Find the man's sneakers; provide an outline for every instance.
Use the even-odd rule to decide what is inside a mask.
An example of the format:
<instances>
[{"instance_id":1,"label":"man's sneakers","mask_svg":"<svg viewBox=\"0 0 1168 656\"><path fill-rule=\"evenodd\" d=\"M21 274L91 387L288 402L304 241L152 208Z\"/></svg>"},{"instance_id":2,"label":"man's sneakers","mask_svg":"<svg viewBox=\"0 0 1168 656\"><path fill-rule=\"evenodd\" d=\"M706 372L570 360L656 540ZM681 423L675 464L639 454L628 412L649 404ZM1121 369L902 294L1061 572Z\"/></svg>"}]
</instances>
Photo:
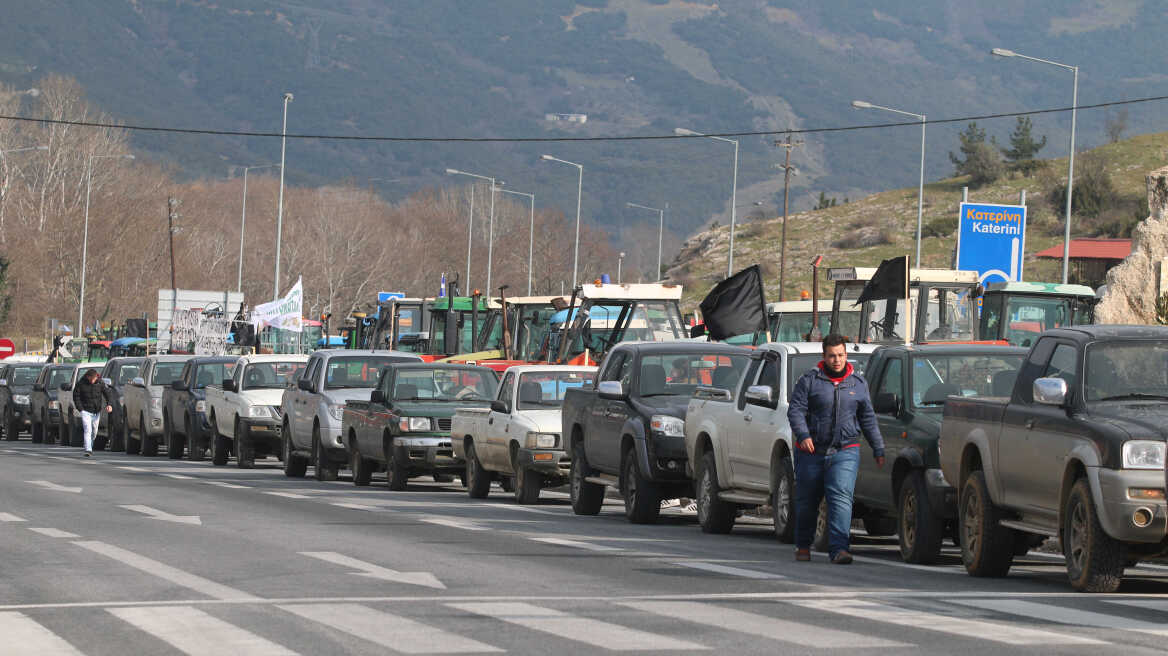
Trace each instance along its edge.
<instances>
[{"instance_id":1,"label":"man's sneakers","mask_svg":"<svg viewBox=\"0 0 1168 656\"><path fill-rule=\"evenodd\" d=\"M853 563L853 557L847 550L842 550L832 557L831 562L834 564L844 565Z\"/></svg>"},{"instance_id":2,"label":"man's sneakers","mask_svg":"<svg viewBox=\"0 0 1168 656\"><path fill-rule=\"evenodd\" d=\"M796 550L795 556L795 560L801 562L811 561L810 549L805 548L801 548Z\"/></svg>"},{"instance_id":3,"label":"man's sneakers","mask_svg":"<svg viewBox=\"0 0 1168 656\"><path fill-rule=\"evenodd\" d=\"M85 451L84 456L88 458L91 457L92 457L92 452L88 451Z\"/></svg>"}]
</instances>

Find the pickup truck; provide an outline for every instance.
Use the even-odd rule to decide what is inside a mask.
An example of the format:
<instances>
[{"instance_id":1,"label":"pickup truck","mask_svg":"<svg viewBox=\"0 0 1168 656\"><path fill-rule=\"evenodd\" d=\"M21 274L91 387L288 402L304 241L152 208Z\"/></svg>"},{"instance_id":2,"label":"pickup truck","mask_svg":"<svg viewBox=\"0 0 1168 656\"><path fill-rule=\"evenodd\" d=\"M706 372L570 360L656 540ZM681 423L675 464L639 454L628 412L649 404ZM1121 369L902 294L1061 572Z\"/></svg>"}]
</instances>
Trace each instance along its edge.
<instances>
[{"instance_id":1,"label":"pickup truck","mask_svg":"<svg viewBox=\"0 0 1168 656\"><path fill-rule=\"evenodd\" d=\"M1168 507L1165 502L1165 439L1168 434L1168 328L1153 326L1087 326L1049 330L1041 333L1027 355L1009 397L951 397L945 404L939 444L942 474L960 489L958 513L963 562L968 573L975 576L1005 576L1015 555L1029 546L1034 538L1056 537L1061 541L1070 585L1079 591L1108 592L1118 589L1125 567L1168 552Z\"/></svg>"},{"instance_id":2,"label":"pickup truck","mask_svg":"<svg viewBox=\"0 0 1168 656\"><path fill-rule=\"evenodd\" d=\"M180 377L163 390L161 398L164 442L167 447L167 456L171 459L182 459L185 450L189 460L203 460L208 449L211 427L207 420L205 392L207 386L231 377L239 356L194 356L185 363Z\"/></svg>"},{"instance_id":3,"label":"pickup truck","mask_svg":"<svg viewBox=\"0 0 1168 656\"><path fill-rule=\"evenodd\" d=\"M61 384L69 381L77 364L51 364L46 366L39 372L30 395L30 412L32 424L31 430L32 442L50 444L57 443L61 434L61 418L58 398Z\"/></svg>"},{"instance_id":4,"label":"pickup truck","mask_svg":"<svg viewBox=\"0 0 1168 656\"><path fill-rule=\"evenodd\" d=\"M732 529L739 510L771 505L775 531L778 541L790 544L794 536L794 476L790 426L787 419L788 401L797 379L822 359L822 345L818 343L772 343L759 346L751 355L742 378L721 385L697 387L685 413L685 441L687 472L695 480L697 515L703 532L726 533ZM857 371L861 370L875 346L850 344L847 357Z\"/></svg>"},{"instance_id":5,"label":"pickup truck","mask_svg":"<svg viewBox=\"0 0 1168 656\"><path fill-rule=\"evenodd\" d=\"M126 453L130 455L140 454L147 457L155 457L158 452L159 441L163 434L162 394L164 390L181 377L186 361L194 356L188 355L151 355L146 357L139 376L132 379L129 385L123 389L123 408L128 428L125 441Z\"/></svg>"},{"instance_id":6,"label":"pickup truck","mask_svg":"<svg viewBox=\"0 0 1168 656\"><path fill-rule=\"evenodd\" d=\"M113 413L101 412L98 436L107 442L109 451L125 451L126 415L124 411L124 389L133 379L139 376L145 357L114 357L107 361L100 372L102 379L110 389L114 401L112 405Z\"/></svg>"},{"instance_id":7,"label":"pickup truck","mask_svg":"<svg viewBox=\"0 0 1168 656\"><path fill-rule=\"evenodd\" d=\"M14 363L5 366L0 373L0 415L5 436L8 441L17 441L19 432L27 428L31 428L29 398L32 391L32 386L41 369L45 367L45 363Z\"/></svg>"},{"instance_id":8,"label":"pickup truck","mask_svg":"<svg viewBox=\"0 0 1168 656\"><path fill-rule=\"evenodd\" d=\"M368 399L370 392L377 384L383 368L395 363L420 362L422 356L397 351L328 349L314 352L294 385L283 392L280 407L282 422L281 434L284 474L290 477L304 477L309 462L313 465L315 478L321 481L336 480L339 468L349 461L350 453L342 439L342 416L346 401L354 399Z\"/></svg>"},{"instance_id":9,"label":"pickup truck","mask_svg":"<svg viewBox=\"0 0 1168 656\"><path fill-rule=\"evenodd\" d=\"M284 391L300 378L308 360L308 355L252 355L239 358L231 377L205 387L206 401L212 438L211 459L215 466L226 465L230 454L235 456L238 468L253 468L256 457L281 454L281 422L280 404Z\"/></svg>"},{"instance_id":10,"label":"pickup truck","mask_svg":"<svg viewBox=\"0 0 1168 656\"><path fill-rule=\"evenodd\" d=\"M685 417L690 398L700 384L724 388L735 385L750 361L750 350L722 344L693 342L634 342L617 344L605 357L594 385L567 390L563 403L561 435L566 436L571 462L569 481L573 511L580 515L596 515L602 506L606 486L618 487L623 497L626 517L632 523L654 523L658 518L662 500L691 495L693 487L685 444Z\"/></svg>"},{"instance_id":11,"label":"pickup truck","mask_svg":"<svg viewBox=\"0 0 1168 656\"><path fill-rule=\"evenodd\" d=\"M434 363L406 363L387 366L367 400L348 400L344 406L341 427L349 451L354 485L368 485L373 471L385 467L389 490L405 490L410 477L427 474L439 479L463 473L466 464L453 454L450 433L453 413L460 407L488 407L497 394L498 383L497 374L491 369L477 366Z\"/></svg>"},{"instance_id":12,"label":"pickup truck","mask_svg":"<svg viewBox=\"0 0 1168 656\"><path fill-rule=\"evenodd\" d=\"M491 481L497 477L513 477L513 492L518 503L525 504L537 503L542 488L565 483L570 468L568 456L561 439L561 407L566 390L592 384L597 367L553 366L512 366L506 370L497 395L488 407L461 407L456 410L451 423L451 442L455 457L465 460L465 481L470 498L485 498L489 493Z\"/></svg>"},{"instance_id":13,"label":"pickup truck","mask_svg":"<svg viewBox=\"0 0 1168 656\"><path fill-rule=\"evenodd\" d=\"M853 517L862 519L870 534L878 534L890 524L899 539L899 549L904 562L929 565L937 561L944 536L956 536L957 491L941 472L937 450L943 410L949 397L978 395L1001 396L1010 394L1027 349L993 345L928 344L924 345L882 347L870 358L866 371L877 420L885 442L887 466L878 468L869 450L862 451L854 495Z\"/></svg>"}]
</instances>

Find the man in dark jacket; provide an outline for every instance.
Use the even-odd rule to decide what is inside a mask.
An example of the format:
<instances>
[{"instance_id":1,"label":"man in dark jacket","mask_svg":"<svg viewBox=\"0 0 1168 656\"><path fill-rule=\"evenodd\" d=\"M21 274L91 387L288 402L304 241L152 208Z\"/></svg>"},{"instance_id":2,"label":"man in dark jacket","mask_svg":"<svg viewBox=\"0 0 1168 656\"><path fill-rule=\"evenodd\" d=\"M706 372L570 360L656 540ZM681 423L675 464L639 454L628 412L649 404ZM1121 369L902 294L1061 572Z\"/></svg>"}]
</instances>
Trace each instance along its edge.
<instances>
[{"instance_id":1,"label":"man in dark jacket","mask_svg":"<svg viewBox=\"0 0 1168 656\"><path fill-rule=\"evenodd\" d=\"M109 389L99 377L97 370L90 368L73 388L73 402L80 414L82 421L85 456L91 457L94 438L96 434L101 413L103 409L108 413L112 412L111 393Z\"/></svg>"},{"instance_id":2,"label":"man in dark jacket","mask_svg":"<svg viewBox=\"0 0 1168 656\"><path fill-rule=\"evenodd\" d=\"M847 361L846 338L836 333L825 337L822 343L824 357L816 368L803 374L796 383L789 405L788 417L796 447L795 466L795 527L796 561L809 561L820 501L826 495L830 560L838 565L852 563L849 545L853 495L860 458L860 432L864 434L872 448L876 463L882 467L884 463L884 445L871 403L867 383Z\"/></svg>"}]
</instances>

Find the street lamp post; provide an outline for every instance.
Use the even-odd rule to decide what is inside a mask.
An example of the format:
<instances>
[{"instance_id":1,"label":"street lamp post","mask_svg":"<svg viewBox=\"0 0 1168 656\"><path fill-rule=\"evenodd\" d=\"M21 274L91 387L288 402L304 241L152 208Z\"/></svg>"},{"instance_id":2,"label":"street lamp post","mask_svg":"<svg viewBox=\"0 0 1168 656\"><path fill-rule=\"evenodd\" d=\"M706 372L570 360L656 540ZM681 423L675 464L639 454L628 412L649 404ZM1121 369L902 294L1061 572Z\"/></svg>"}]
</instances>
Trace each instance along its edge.
<instances>
[{"instance_id":1,"label":"street lamp post","mask_svg":"<svg viewBox=\"0 0 1168 656\"><path fill-rule=\"evenodd\" d=\"M527 193L499 188L499 192L528 197L530 202L529 250L527 295L532 296L533 264L534 225L534 207L535 197L534 193Z\"/></svg>"},{"instance_id":2,"label":"street lamp post","mask_svg":"<svg viewBox=\"0 0 1168 656\"><path fill-rule=\"evenodd\" d=\"M574 249L573 276L572 288L574 289L577 285L579 253L579 242L581 213L582 183L583 165L581 164L557 158L547 154L541 155L541 160L548 161L552 161L576 167L578 170L578 188L576 212L575 241Z\"/></svg>"},{"instance_id":3,"label":"street lamp post","mask_svg":"<svg viewBox=\"0 0 1168 656\"><path fill-rule=\"evenodd\" d=\"M240 249L237 279L237 292L241 292L242 275L242 271L244 256L244 241L246 218L247 192L247 185L248 171L250 170L267 168L279 166L278 164L268 164L244 167L243 180L243 191L241 221L240 238Z\"/></svg>"},{"instance_id":4,"label":"street lamp post","mask_svg":"<svg viewBox=\"0 0 1168 656\"><path fill-rule=\"evenodd\" d=\"M283 122L281 148L280 175L278 202L277 231L275 253L275 267L273 300L279 299L279 283L281 251L283 198L284 190L286 144L287 112L288 105L293 99L293 93L285 93L283 97Z\"/></svg>"},{"instance_id":5,"label":"street lamp post","mask_svg":"<svg viewBox=\"0 0 1168 656\"><path fill-rule=\"evenodd\" d=\"M920 167L918 189L918 216L916 236L916 243L915 266L921 266L921 249L923 206L923 185L925 165L925 144L927 120L926 115L909 112L877 105L863 101L856 100L851 103L853 107L861 109L877 109L917 118L921 124L921 134Z\"/></svg>"},{"instance_id":6,"label":"street lamp post","mask_svg":"<svg viewBox=\"0 0 1168 656\"><path fill-rule=\"evenodd\" d=\"M83 316L85 297L87 254L88 227L93 161L94 159L111 158L134 159L133 155L89 155L87 162L87 184L85 206L83 236L83 246L80 281L78 317L77 326L74 334L79 337L83 335Z\"/></svg>"},{"instance_id":7,"label":"street lamp post","mask_svg":"<svg viewBox=\"0 0 1168 656\"><path fill-rule=\"evenodd\" d=\"M1062 283L1067 284L1069 277L1069 255L1071 235L1071 218L1076 126L1077 110L1077 84L1079 71L1078 67L1020 54L1004 48L993 48L990 54L1001 57L1015 57L1059 67L1071 71L1073 75L1073 85L1069 147L1064 234L1064 246L1062 276Z\"/></svg>"},{"instance_id":8,"label":"street lamp post","mask_svg":"<svg viewBox=\"0 0 1168 656\"><path fill-rule=\"evenodd\" d=\"M658 212L659 216L659 235L657 267L654 280L660 280L662 277L661 269L662 265L663 227L664 221L664 210L634 203L627 202L626 207L643 209Z\"/></svg>"},{"instance_id":9,"label":"street lamp post","mask_svg":"<svg viewBox=\"0 0 1168 656\"><path fill-rule=\"evenodd\" d=\"M491 281L493 250L493 227L495 215L495 202L496 178L470 173L455 169L447 168L446 173L450 175L460 175L483 180L489 181L491 190L488 244L487 283L486 288L489 294ZM467 276L469 280L470 243L469 245L470 233L468 229L468 271ZM469 281L466 285L467 290L469 290ZM473 202L473 185L472 187L472 204ZM473 215L473 203L472 205L472 217Z\"/></svg>"},{"instance_id":10,"label":"street lamp post","mask_svg":"<svg viewBox=\"0 0 1168 656\"><path fill-rule=\"evenodd\" d=\"M681 136L699 136L733 144L734 150L731 203L731 215L727 275L728 279L733 273L733 260L736 214L736 194L738 163L739 140L713 136L683 128L675 128L674 133Z\"/></svg>"}]
</instances>

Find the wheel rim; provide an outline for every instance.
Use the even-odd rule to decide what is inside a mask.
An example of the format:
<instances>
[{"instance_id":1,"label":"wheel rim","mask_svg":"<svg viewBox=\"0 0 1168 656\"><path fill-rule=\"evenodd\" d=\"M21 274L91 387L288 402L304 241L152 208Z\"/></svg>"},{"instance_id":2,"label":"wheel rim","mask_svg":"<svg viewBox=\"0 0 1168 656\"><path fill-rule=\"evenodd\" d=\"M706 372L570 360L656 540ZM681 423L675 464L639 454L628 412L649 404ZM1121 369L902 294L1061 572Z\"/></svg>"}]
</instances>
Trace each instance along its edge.
<instances>
[{"instance_id":1,"label":"wheel rim","mask_svg":"<svg viewBox=\"0 0 1168 656\"><path fill-rule=\"evenodd\" d=\"M910 550L915 543L915 526L917 519L917 501L914 488L909 488L905 493L903 506L901 510L901 534L906 545Z\"/></svg>"},{"instance_id":2,"label":"wheel rim","mask_svg":"<svg viewBox=\"0 0 1168 656\"><path fill-rule=\"evenodd\" d=\"M784 528L789 524L790 517L789 515L790 509L790 492L788 480L785 476L779 479L775 494L775 502L773 506L772 511L775 521Z\"/></svg>"},{"instance_id":3,"label":"wheel rim","mask_svg":"<svg viewBox=\"0 0 1168 656\"><path fill-rule=\"evenodd\" d=\"M1072 502L1072 506L1070 514L1070 532L1069 541L1070 547L1069 562L1077 573L1083 571L1087 552L1087 521L1086 510L1083 503Z\"/></svg>"},{"instance_id":4,"label":"wheel rim","mask_svg":"<svg viewBox=\"0 0 1168 656\"><path fill-rule=\"evenodd\" d=\"M979 502L975 495L971 493L966 495L962 526L962 533L961 537L963 546L968 553L974 554L980 546L980 541Z\"/></svg>"}]
</instances>

